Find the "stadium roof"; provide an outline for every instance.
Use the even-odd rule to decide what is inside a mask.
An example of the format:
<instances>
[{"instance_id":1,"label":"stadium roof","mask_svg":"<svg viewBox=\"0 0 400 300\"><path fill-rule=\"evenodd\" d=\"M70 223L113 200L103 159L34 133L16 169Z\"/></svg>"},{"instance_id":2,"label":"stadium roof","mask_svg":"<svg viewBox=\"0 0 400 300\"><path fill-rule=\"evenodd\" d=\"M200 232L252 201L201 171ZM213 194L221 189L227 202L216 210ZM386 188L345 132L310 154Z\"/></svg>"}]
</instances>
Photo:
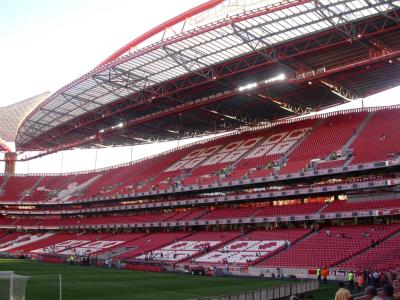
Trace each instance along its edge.
<instances>
[{"instance_id":1,"label":"stadium roof","mask_svg":"<svg viewBox=\"0 0 400 300\"><path fill-rule=\"evenodd\" d=\"M4 142L15 142L17 131L20 125L27 115L39 104L49 96L50 92L46 92L30 98L8 106L4 107L0 107L0 149L4 150L8 150L8 149Z\"/></svg>"},{"instance_id":2,"label":"stadium roof","mask_svg":"<svg viewBox=\"0 0 400 300\"><path fill-rule=\"evenodd\" d=\"M40 150L55 151L67 148L133 144L189 137L225 131L300 115L364 97L400 84L400 1L352 0L315 0L255 1L239 13L236 9L228 11L226 16L210 23L187 29L185 25L188 18L219 10L236 1L212 0L159 26L123 47L98 67L54 93L27 117L19 129L16 141L19 150ZM137 45L162 32L158 41L138 49ZM179 33L174 27L172 36L167 37L166 25L181 26Z\"/></svg>"}]
</instances>

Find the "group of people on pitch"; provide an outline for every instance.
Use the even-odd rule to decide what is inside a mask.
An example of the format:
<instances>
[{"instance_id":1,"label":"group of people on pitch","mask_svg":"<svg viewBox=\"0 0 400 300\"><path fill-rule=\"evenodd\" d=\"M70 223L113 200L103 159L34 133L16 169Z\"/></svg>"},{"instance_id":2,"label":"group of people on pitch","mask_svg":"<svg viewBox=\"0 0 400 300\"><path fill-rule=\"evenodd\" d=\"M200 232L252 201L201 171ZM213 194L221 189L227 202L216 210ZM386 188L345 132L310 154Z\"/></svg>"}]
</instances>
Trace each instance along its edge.
<instances>
[{"instance_id":1,"label":"group of people on pitch","mask_svg":"<svg viewBox=\"0 0 400 300\"><path fill-rule=\"evenodd\" d=\"M375 288L382 287L389 283L389 279L385 272L379 272L378 270L372 271L366 270L362 272L361 271L357 272L350 271L346 274L346 278L348 283L349 290L353 291L354 290L360 293L364 287L369 286L374 286ZM320 283L327 283L329 274L328 268L324 267L323 269L319 268L316 269L317 280L318 279ZM393 281L393 277L395 277L395 273L391 275Z\"/></svg>"}]
</instances>

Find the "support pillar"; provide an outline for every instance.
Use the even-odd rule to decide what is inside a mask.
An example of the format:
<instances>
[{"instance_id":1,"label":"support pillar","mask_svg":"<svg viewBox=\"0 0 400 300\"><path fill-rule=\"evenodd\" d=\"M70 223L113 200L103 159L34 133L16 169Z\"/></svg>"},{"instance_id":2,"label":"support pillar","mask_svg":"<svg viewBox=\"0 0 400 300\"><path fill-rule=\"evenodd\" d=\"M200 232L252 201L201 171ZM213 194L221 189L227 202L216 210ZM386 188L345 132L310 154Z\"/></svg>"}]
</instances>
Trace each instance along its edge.
<instances>
[{"instance_id":1,"label":"support pillar","mask_svg":"<svg viewBox=\"0 0 400 300\"><path fill-rule=\"evenodd\" d=\"M15 174L15 167L17 155L15 152L6 152L5 155L5 167L4 174L7 175L11 175Z\"/></svg>"}]
</instances>

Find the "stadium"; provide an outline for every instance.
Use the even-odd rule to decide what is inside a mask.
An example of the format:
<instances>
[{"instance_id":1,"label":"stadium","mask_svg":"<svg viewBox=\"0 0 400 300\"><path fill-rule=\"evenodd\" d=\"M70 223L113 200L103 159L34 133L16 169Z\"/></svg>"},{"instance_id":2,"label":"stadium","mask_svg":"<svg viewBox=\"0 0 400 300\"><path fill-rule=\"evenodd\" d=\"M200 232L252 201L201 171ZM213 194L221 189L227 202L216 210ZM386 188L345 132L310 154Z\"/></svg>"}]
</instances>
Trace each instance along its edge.
<instances>
[{"instance_id":1,"label":"stadium","mask_svg":"<svg viewBox=\"0 0 400 300\"><path fill-rule=\"evenodd\" d=\"M102 61L92 70L51 93L44 93L0 109L0 148L4 170L0 177L0 299L258 299L301 299L302 294L313 295L314 299L334 299L340 281L352 295L337 299L370 299L374 292L388 300L400 295L400 105L365 107L342 110L335 108L400 86L400 2L371 0L231 0L210 0L181 13L137 37ZM106 148L134 147L178 140L190 141L170 150L114 166L62 173L15 173L18 164L38 160L57 153Z\"/></svg>"}]
</instances>

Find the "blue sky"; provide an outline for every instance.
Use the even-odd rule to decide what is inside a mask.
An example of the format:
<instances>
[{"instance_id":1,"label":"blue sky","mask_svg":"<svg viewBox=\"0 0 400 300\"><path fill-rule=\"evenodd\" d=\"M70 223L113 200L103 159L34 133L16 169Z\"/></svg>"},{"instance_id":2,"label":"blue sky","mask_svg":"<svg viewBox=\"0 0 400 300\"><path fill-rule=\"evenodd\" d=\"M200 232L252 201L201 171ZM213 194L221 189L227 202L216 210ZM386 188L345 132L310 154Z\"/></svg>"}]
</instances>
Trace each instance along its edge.
<instances>
[{"instance_id":1,"label":"blue sky","mask_svg":"<svg viewBox=\"0 0 400 300\"><path fill-rule=\"evenodd\" d=\"M112 53L139 35L166 20L205 1L199 0L148 0L144 1L124 0L18 0L0 0L0 56L2 69L0 73L0 106L4 106L46 91L53 92L89 71ZM39 160L18 164L16 172L63 172L82 170L108 166L129 161L131 156L135 159L169 149L177 146L178 142L133 148L111 149L98 150L98 162L94 161L94 150L80 151L69 151L64 154L59 153ZM400 103L400 89L396 88L366 99L363 103L367 106L388 105ZM357 101L331 110L361 107L361 102ZM60 163L62 155L65 162ZM4 169L0 163L0 172Z\"/></svg>"}]
</instances>

